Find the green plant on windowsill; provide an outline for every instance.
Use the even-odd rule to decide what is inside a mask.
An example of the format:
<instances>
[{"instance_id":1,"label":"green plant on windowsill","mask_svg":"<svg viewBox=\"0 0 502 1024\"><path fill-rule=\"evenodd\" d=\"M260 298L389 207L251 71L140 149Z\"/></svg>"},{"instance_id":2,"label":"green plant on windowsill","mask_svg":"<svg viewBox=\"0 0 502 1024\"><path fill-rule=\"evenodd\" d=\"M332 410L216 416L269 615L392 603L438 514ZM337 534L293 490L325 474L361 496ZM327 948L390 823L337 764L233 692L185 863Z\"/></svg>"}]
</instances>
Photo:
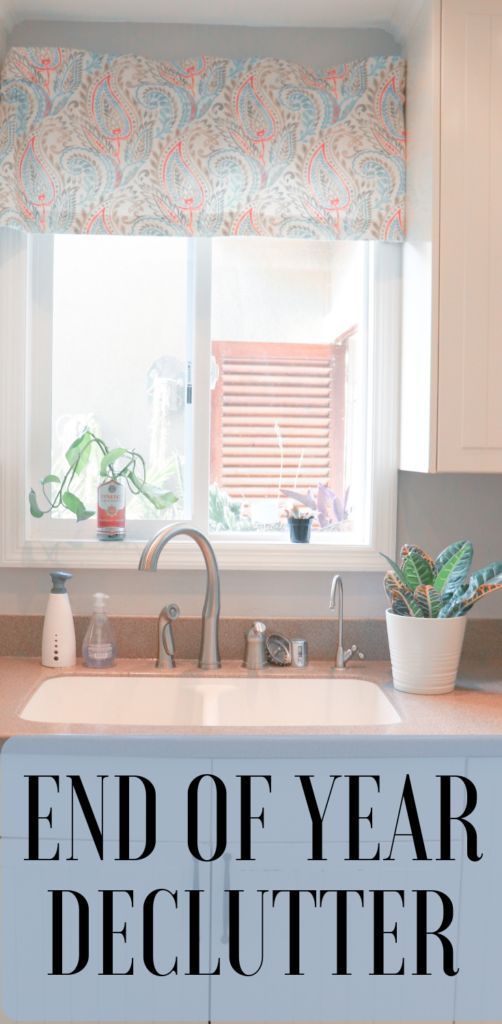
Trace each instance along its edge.
<instances>
[{"instance_id":1,"label":"green plant on windowsill","mask_svg":"<svg viewBox=\"0 0 502 1024\"><path fill-rule=\"evenodd\" d=\"M133 449L118 447L110 449L105 442L87 428L72 442L66 453L68 468L62 477L50 473L41 480L42 493L47 505L46 509L41 509L35 490L31 489L29 493L29 504L31 515L38 519L62 506L74 514L79 523L93 517L95 512L87 509L82 501L71 489L75 478L81 475L87 467L92 449L97 447L101 454L101 459L99 473L102 480L124 481L133 495L142 495L156 510L163 510L174 504L178 499L172 492L164 490L147 482L146 464L142 455ZM57 484L57 490L53 498L47 489Z\"/></svg>"}]
</instances>

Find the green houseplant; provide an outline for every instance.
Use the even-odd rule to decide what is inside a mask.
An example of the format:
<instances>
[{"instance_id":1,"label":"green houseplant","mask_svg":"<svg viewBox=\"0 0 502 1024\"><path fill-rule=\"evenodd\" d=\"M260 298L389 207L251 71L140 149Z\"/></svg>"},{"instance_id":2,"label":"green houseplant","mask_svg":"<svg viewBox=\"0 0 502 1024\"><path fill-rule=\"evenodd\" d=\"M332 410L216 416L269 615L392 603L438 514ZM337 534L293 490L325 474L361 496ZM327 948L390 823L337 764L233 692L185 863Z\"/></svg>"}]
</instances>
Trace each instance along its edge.
<instances>
[{"instance_id":1,"label":"green houseplant","mask_svg":"<svg viewBox=\"0 0 502 1024\"><path fill-rule=\"evenodd\" d=\"M484 568L471 573L473 546L470 541L457 541L447 547L435 559L416 545L405 544L401 550L399 563L384 555L391 568L384 577L384 587L390 602L386 617L394 685L400 690L417 693L446 693L454 688L465 631L466 614L475 603L487 594L502 589L502 562L494 562Z\"/></svg>"},{"instance_id":2,"label":"green houseplant","mask_svg":"<svg viewBox=\"0 0 502 1024\"><path fill-rule=\"evenodd\" d=\"M40 518L58 508L64 507L74 514L78 522L84 521L95 515L95 511L88 509L72 488L75 480L87 469L92 451L97 449L100 456L98 496L101 486L112 484L115 488L127 486L131 494L143 496L156 510L166 509L178 500L172 492L163 490L147 482L146 464L142 455L134 449L122 447L109 448L105 441L87 428L72 442L66 453L65 457L68 469L60 476L52 473L44 477L41 481L42 494L46 507L41 509L36 492L32 487L29 493L29 505L32 516ZM98 519L98 534L100 524Z\"/></svg>"}]
</instances>

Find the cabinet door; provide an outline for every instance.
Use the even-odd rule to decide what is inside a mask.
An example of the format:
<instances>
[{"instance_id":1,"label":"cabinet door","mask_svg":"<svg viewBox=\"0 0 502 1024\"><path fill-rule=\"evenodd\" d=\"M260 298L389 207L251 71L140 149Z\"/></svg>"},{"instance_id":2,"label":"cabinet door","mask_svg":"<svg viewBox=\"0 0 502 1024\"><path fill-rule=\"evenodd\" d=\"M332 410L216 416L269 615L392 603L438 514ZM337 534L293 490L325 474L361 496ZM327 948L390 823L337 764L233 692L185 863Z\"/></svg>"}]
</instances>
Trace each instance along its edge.
<instances>
[{"instance_id":1,"label":"cabinet door","mask_svg":"<svg viewBox=\"0 0 502 1024\"><path fill-rule=\"evenodd\" d=\"M2 829L4 836L0 848L2 923L7 940L2 949L3 1005L12 1018L35 1020L137 1020L208 1021L209 979L203 972L209 955L211 867L209 863L210 811L207 801L200 800L197 837L204 861L194 861L187 846L187 790L192 779L210 772L211 762L189 738L181 744L166 739L161 746L126 737L106 745L81 737L56 737L52 753L48 744L12 744L2 757ZM120 976L134 956L134 976L110 978L103 976L103 902L100 890L116 890L113 899L113 929L127 925L127 935L113 943L114 970ZM26 774L40 775L40 814L48 817L40 817L39 860L28 861ZM189 914L188 891L201 889L200 940L201 973L189 976L189 946L187 938ZM68 890L63 899L63 976L52 977L52 903L50 892L52 888ZM72 803L69 774L80 776L98 823L103 819L103 854L102 858L78 802ZM116 777L132 775L128 821L131 860L119 860L120 802ZM146 807L142 777L156 786L156 846L144 860ZM71 893L79 893L89 904L89 961L76 972L80 951L85 949L77 924L81 912L85 931L85 912ZM168 970L178 956L178 972L158 977L145 963L145 950L160 972ZM160 890L145 930L144 907L146 898L156 889ZM146 950L142 939L153 930L153 940ZM103 790L104 813L100 813L100 794ZM59 777L59 788L54 785L53 773ZM106 781L102 791L101 774Z\"/></svg>"},{"instance_id":2,"label":"cabinet door","mask_svg":"<svg viewBox=\"0 0 502 1024\"><path fill-rule=\"evenodd\" d=\"M500 881L500 868L502 857L502 819L500 811L500 796L502 789L502 757L469 758L467 773L476 786L478 797L476 812L476 825L480 839L481 861L474 863L464 857L462 881L462 911L460 923L459 956L463 965L468 965L468 970L461 970L458 976L456 1014L457 1020L468 1020L475 1024L499 1019L502 1002L501 950L500 923L502 916L502 891Z\"/></svg>"},{"instance_id":3,"label":"cabinet door","mask_svg":"<svg viewBox=\"0 0 502 1024\"><path fill-rule=\"evenodd\" d=\"M502 130L500 116L502 101L502 0L443 0L442 53L439 325L438 471L502 472L502 404L500 398L502 374L502 192L500 182L502 159Z\"/></svg>"},{"instance_id":4,"label":"cabinet door","mask_svg":"<svg viewBox=\"0 0 502 1024\"><path fill-rule=\"evenodd\" d=\"M65 859L57 863L57 887L70 892L64 897L63 932L63 976L53 977L51 889L54 885L53 841L40 841L41 860L27 865L25 840L17 838L0 839L0 900L2 923L7 940L3 946L0 1003L0 1024L9 1020L60 1021L75 1024L82 1021L130 1021L146 1024L169 1021L173 1024L206 1024L209 1018L211 939L211 864L194 860L187 852L186 842L158 842L153 863L144 861L144 867L114 860L115 844L106 850L104 860L97 865L93 843L85 839L78 844L78 865ZM114 890L114 929L126 924L126 932L113 943L113 978L103 978L103 917L100 889ZM89 961L80 973L69 974L77 962L81 946L77 926L77 911L70 891L76 887L89 902ZM201 890L198 937L200 973L189 975L189 890ZM175 899L162 892L152 912L151 927L145 928L144 903L149 893L158 888L177 894ZM147 950L159 976L145 966L145 935L152 937ZM134 959L134 974L120 977ZM199 843L203 857L209 856L208 843ZM132 843L132 856L139 854L142 844ZM178 972L167 973L178 958ZM133 890L133 903L124 893Z\"/></svg>"},{"instance_id":5,"label":"cabinet door","mask_svg":"<svg viewBox=\"0 0 502 1024\"><path fill-rule=\"evenodd\" d=\"M290 1020L315 1021L344 1020L404 1020L411 988L417 988L415 1003L421 998L426 1020L429 996L424 1000L423 980L414 981L416 916L413 889L444 889L458 906L461 864L458 846L453 864L438 865L439 815L437 773L457 775L465 774L465 758L386 758L326 758L214 760L213 770L224 782L229 798L227 853L212 865L212 958L221 957L221 975L211 980L211 1020L213 1024L242 1017L252 1021ZM301 898L301 950L303 978L286 977L289 929L286 895L279 897L276 906L271 907L272 890L296 888L306 890L358 889L365 891L365 907L360 906L356 895L348 896L349 978L334 977L336 949L335 897L330 894L322 908L312 903L307 892ZM361 861L347 862L348 805L346 779L336 786L324 817L324 861L312 864L312 831L308 810L297 775L310 776L320 809L328 799L332 775L362 775L360 815L372 813L372 822L361 820ZM389 897L385 920L396 914L401 952L407 963L406 987L393 977L371 978L372 952L368 938L372 929L372 889L404 889L407 895L405 911ZM398 841L393 865L386 862L399 808L405 774L410 774L430 862L414 862L415 847L405 838ZM243 979L229 967L229 938L228 889L242 889L241 965L250 972L259 964L261 907L259 890L266 891L264 910L264 965L254 977ZM239 782L242 775L256 776L251 804L253 862L241 860L239 801ZM453 1021L455 980L442 976L436 961L434 999L437 1020ZM381 796L370 778L376 771L381 777ZM390 971L398 955L387 942ZM259 776L272 775L271 793ZM381 847L381 861L372 862L379 843ZM405 814L399 832L409 830ZM363 979L363 987L354 984L355 974ZM431 955L438 957L441 951L432 944ZM451 930L456 941L457 918ZM264 809L263 827L258 817Z\"/></svg>"},{"instance_id":6,"label":"cabinet door","mask_svg":"<svg viewBox=\"0 0 502 1024\"><path fill-rule=\"evenodd\" d=\"M427 959L432 979L413 977L416 957L416 888L435 889L438 879L458 905L461 872L460 843L454 844L455 864L440 865L434 860L417 865L414 846L406 841L397 843L394 864L345 861L345 845L331 842L325 845L325 862L310 863L308 843L261 843L254 863L238 861L239 847L230 845L223 861L213 866L212 957L220 960L220 976L211 979L210 1024L224 1024L229 1021L263 1022L278 1021L405 1021L411 1001L427 1019L433 999L436 1021L453 1022L456 979L442 976L442 951L436 939L430 942ZM396 940L387 936L384 949L386 977L371 976L374 965L372 888L385 889L389 886L405 892L405 907L394 892L385 893L385 920L387 929L396 926ZM241 968L254 976L240 978L229 963L229 925L227 889L240 889L239 951ZM290 929L289 896L283 890L273 904L273 890L301 889L300 902L299 976L290 976ZM347 975L337 974L337 947L336 902L332 890L347 888ZM389 972L398 971L402 958L406 968L406 979L394 976ZM439 843L429 843L429 855L435 859L439 851ZM372 844L362 844L361 857L372 856ZM457 922L449 930L450 939L456 946ZM320 907L319 892L327 889L328 895ZM358 889L364 893L364 907L357 895ZM437 913L437 905L431 901L431 916ZM315 904L309 890L316 890Z\"/></svg>"},{"instance_id":7,"label":"cabinet door","mask_svg":"<svg viewBox=\"0 0 502 1024\"><path fill-rule=\"evenodd\" d=\"M340 1020L340 1006L350 1010L354 988L352 977L333 979L335 952L334 904L332 896L321 909L307 890L335 888L334 874L344 855L343 844L326 844L326 861L313 866L309 861L309 844L293 843L260 843L255 862L238 862L239 846L231 844L222 863L213 865L213 881L212 948L221 960L221 975L211 980L211 1024L242 1020L249 1022ZM299 976L290 975L290 910L287 892L281 891L273 904L273 891L303 889L300 898ZM230 964L229 951L230 932L227 889L240 889L239 958L242 969L255 976L241 977ZM362 872L356 867L350 873L354 889ZM371 1010L365 1019L372 1020Z\"/></svg>"}]
</instances>

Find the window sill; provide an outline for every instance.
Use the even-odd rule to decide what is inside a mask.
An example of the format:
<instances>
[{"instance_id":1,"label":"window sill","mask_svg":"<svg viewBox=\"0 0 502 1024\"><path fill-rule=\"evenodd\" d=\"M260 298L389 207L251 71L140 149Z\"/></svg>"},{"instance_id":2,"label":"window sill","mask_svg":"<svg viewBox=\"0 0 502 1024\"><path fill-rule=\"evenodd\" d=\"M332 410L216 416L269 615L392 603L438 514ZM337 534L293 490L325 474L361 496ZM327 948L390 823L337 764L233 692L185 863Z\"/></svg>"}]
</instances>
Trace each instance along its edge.
<instances>
[{"instance_id":1,"label":"window sill","mask_svg":"<svg viewBox=\"0 0 502 1024\"><path fill-rule=\"evenodd\" d=\"M384 563L378 552L368 545L315 542L308 544L292 544L286 537L281 541L276 539L238 540L211 536L211 541L215 549L220 570L269 571L383 571ZM105 543L94 540L47 542L40 541L20 543L10 550L5 549L2 561L3 567L90 569L136 569L145 542L130 539L117 543ZM203 568L202 556L192 541L177 540L171 543L169 551L162 554L161 568L195 570Z\"/></svg>"}]
</instances>

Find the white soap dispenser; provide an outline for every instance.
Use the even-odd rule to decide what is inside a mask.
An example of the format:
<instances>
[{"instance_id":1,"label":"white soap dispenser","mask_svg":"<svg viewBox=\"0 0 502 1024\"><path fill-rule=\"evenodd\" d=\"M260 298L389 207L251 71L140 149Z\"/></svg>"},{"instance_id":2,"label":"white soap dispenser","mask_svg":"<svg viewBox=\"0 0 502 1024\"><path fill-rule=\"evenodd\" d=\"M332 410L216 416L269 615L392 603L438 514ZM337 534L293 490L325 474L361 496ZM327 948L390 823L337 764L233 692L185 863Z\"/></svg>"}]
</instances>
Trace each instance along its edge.
<instances>
[{"instance_id":1,"label":"white soap dispenser","mask_svg":"<svg viewBox=\"0 0 502 1024\"><path fill-rule=\"evenodd\" d=\"M68 668L76 665L76 643L74 622L66 586L66 582L73 577L71 573L62 571L51 572L52 587L48 600L44 622L42 640L42 664L47 667L56 668Z\"/></svg>"}]
</instances>

